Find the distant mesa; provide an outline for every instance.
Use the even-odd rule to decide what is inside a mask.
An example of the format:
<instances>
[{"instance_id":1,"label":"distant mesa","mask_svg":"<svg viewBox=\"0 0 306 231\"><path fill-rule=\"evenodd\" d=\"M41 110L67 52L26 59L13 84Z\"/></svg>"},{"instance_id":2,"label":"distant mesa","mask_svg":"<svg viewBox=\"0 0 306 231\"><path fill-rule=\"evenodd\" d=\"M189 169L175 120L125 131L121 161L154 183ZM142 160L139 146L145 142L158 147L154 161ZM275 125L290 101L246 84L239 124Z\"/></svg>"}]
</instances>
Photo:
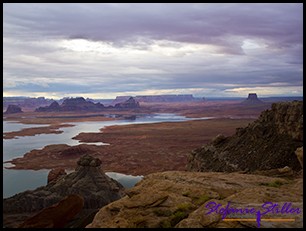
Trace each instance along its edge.
<instances>
[{"instance_id":1,"label":"distant mesa","mask_svg":"<svg viewBox=\"0 0 306 231\"><path fill-rule=\"evenodd\" d=\"M249 93L248 98L242 102L241 103L241 104L248 105L253 105L264 104L264 102L258 99L257 94L255 93Z\"/></svg>"},{"instance_id":2,"label":"distant mesa","mask_svg":"<svg viewBox=\"0 0 306 231\"><path fill-rule=\"evenodd\" d=\"M139 102L136 101L135 98L131 97L129 99L121 103L119 103L115 104L115 108L138 108L140 107Z\"/></svg>"},{"instance_id":3,"label":"distant mesa","mask_svg":"<svg viewBox=\"0 0 306 231\"><path fill-rule=\"evenodd\" d=\"M136 101L141 103L142 102L185 102L202 101L206 99L204 97L200 99L194 98L192 94L180 94L178 95L149 95L135 96L134 98ZM114 100L112 104L115 105L115 104L123 102L129 99L132 96L117 96L115 100Z\"/></svg>"},{"instance_id":4,"label":"distant mesa","mask_svg":"<svg viewBox=\"0 0 306 231\"><path fill-rule=\"evenodd\" d=\"M5 113L3 114L9 114L18 113L22 113L23 112L19 106L15 105L9 105Z\"/></svg>"},{"instance_id":5,"label":"distant mesa","mask_svg":"<svg viewBox=\"0 0 306 231\"><path fill-rule=\"evenodd\" d=\"M61 105L59 105L56 101L52 102L49 106L44 107L40 107L35 110L37 112L49 112L70 111L77 111L75 112L84 111L88 111L92 112L101 111L106 109L110 109L115 108L112 106L105 107L103 104L99 103L94 103L90 101L86 101L83 97L78 97L76 98L67 98L63 101ZM114 107L117 108L131 109L139 107L139 103L135 101L136 100L132 97Z\"/></svg>"}]
</instances>

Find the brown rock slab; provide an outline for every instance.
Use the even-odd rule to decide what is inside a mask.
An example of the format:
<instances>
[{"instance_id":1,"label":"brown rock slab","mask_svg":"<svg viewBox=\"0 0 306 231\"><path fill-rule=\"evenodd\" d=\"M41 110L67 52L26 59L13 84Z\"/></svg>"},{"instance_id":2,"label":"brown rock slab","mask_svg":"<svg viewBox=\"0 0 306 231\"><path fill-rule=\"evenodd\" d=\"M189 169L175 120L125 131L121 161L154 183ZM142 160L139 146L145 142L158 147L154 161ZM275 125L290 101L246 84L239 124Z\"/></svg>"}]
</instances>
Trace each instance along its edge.
<instances>
[{"instance_id":1,"label":"brown rock slab","mask_svg":"<svg viewBox=\"0 0 306 231\"><path fill-rule=\"evenodd\" d=\"M64 228L67 223L76 215L80 212L84 205L84 198L79 195L68 195L67 197L56 204L44 209L34 216L28 219L22 224L18 228Z\"/></svg>"},{"instance_id":2,"label":"brown rock slab","mask_svg":"<svg viewBox=\"0 0 306 231\"><path fill-rule=\"evenodd\" d=\"M222 219L220 214L216 213L206 214L208 210L206 206L208 202L220 203L224 208L230 200L232 205L238 208L244 208L247 206L252 206L259 210L263 203L270 201L274 203L283 204L287 202L292 202L292 206L302 208L303 198L303 178L298 178L293 180L277 177L271 177L259 175L235 173L199 172L170 171L151 174L148 175L134 187L128 191L128 195L101 208L88 228L167 228L171 227L184 228L236 228L257 227L257 223L252 221L247 222L243 221L227 222ZM260 227L302 227L302 214L291 215L297 222L270 222L262 221ZM289 216L287 214L282 214L283 219Z\"/></svg>"}]
</instances>

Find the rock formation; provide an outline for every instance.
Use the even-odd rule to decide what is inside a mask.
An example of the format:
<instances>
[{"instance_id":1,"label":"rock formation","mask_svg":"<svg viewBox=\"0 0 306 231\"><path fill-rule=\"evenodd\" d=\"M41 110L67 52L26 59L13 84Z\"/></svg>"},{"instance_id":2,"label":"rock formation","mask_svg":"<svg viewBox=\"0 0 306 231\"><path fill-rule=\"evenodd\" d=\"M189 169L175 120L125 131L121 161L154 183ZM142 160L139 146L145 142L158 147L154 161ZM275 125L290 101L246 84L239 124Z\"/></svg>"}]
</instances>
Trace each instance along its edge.
<instances>
[{"instance_id":1,"label":"rock formation","mask_svg":"<svg viewBox=\"0 0 306 231\"><path fill-rule=\"evenodd\" d=\"M46 106L50 104L53 100L44 98L44 97L33 98L25 97L3 97L3 108L7 108L10 104L15 105L17 105L22 108L33 109L42 106Z\"/></svg>"},{"instance_id":2,"label":"rock formation","mask_svg":"<svg viewBox=\"0 0 306 231\"><path fill-rule=\"evenodd\" d=\"M221 215L216 213L206 214L209 210L205 206L210 202L220 203L224 208L230 201L230 207L239 208L253 207L257 210L262 210L261 206L266 202L278 203L281 206L290 201L291 207L302 209L303 205L303 178L288 179L249 174L233 173L171 171L166 172L156 173L148 175L134 187L127 192L128 195L121 199L111 203L100 209L91 224L86 227L91 228L168 228L172 227L183 228L238 228L257 227L256 221L246 221L226 222L221 219ZM260 221L260 228L281 227L301 228L303 225L303 213L299 214L273 214L265 215L261 218L271 217L284 218L294 218L296 222L270 222ZM238 214L232 214L227 216L229 218L256 218L255 214L248 214L244 215Z\"/></svg>"},{"instance_id":3,"label":"rock formation","mask_svg":"<svg viewBox=\"0 0 306 231\"><path fill-rule=\"evenodd\" d=\"M33 213L50 206L58 202L67 196L73 194L79 194L84 200L84 209L97 209L111 202L120 198L125 195L124 189L122 185L116 181L108 177L101 169L101 161L88 155L84 155L78 162L78 165L75 171L55 181L52 181L45 186L40 187L34 190L29 190L15 195L9 198L3 200L3 212L4 216L7 215L27 213Z\"/></svg>"},{"instance_id":4,"label":"rock formation","mask_svg":"<svg viewBox=\"0 0 306 231\"><path fill-rule=\"evenodd\" d=\"M50 182L55 182L60 178L68 174L66 173L65 169L61 168L55 168L51 170L48 175L47 184L52 183Z\"/></svg>"},{"instance_id":5,"label":"rock formation","mask_svg":"<svg viewBox=\"0 0 306 231\"><path fill-rule=\"evenodd\" d=\"M205 99L204 97L201 99L194 98L192 94L183 94L181 95L146 95L138 96L134 97L137 102L186 102L201 101L205 101ZM112 103L113 105L124 102L124 101L128 100L131 96L117 96L115 100Z\"/></svg>"},{"instance_id":6,"label":"rock formation","mask_svg":"<svg viewBox=\"0 0 306 231\"><path fill-rule=\"evenodd\" d=\"M38 107L40 108L36 109L36 111L41 112L49 112L60 111L61 109L60 110L60 105L55 101L53 102L48 106L42 107Z\"/></svg>"},{"instance_id":7,"label":"rock formation","mask_svg":"<svg viewBox=\"0 0 306 231\"><path fill-rule=\"evenodd\" d=\"M303 147L301 147L299 148L295 151L295 153L300 163L302 168L303 168Z\"/></svg>"},{"instance_id":8,"label":"rock formation","mask_svg":"<svg viewBox=\"0 0 306 231\"><path fill-rule=\"evenodd\" d=\"M90 101L86 101L83 97L79 97L75 98L66 98L60 106L57 102L53 102L50 106L44 107L40 107L35 110L38 112L42 112L49 111L47 112L58 111L98 111L104 108L104 105L99 103L96 104Z\"/></svg>"},{"instance_id":9,"label":"rock formation","mask_svg":"<svg viewBox=\"0 0 306 231\"><path fill-rule=\"evenodd\" d=\"M291 168L295 171L299 171L301 168L300 164L295 154L295 150L303 145L303 101L292 101L294 102L273 103L271 110L263 111L259 118L245 128L238 128L234 136L228 137L220 136L208 144L193 151L188 158L188 170L193 171L225 171L229 172L238 171L245 171L266 170L280 168L287 166Z\"/></svg>"},{"instance_id":10,"label":"rock formation","mask_svg":"<svg viewBox=\"0 0 306 231\"><path fill-rule=\"evenodd\" d=\"M103 111L108 109L112 109L115 107L111 106L105 107L104 105L99 102L98 103L94 103L90 101L86 101L83 97L79 97L75 98L67 98L63 101L61 105L60 106L57 102L53 102L50 106L40 107L35 110L37 112L56 112L63 111L84 112L94 112ZM115 108L123 109L122 108L126 109L130 109L139 108L139 103L132 97L127 100L123 102L117 104L116 103Z\"/></svg>"},{"instance_id":11,"label":"rock formation","mask_svg":"<svg viewBox=\"0 0 306 231\"><path fill-rule=\"evenodd\" d=\"M140 106L139 107L139 102L138 102L134 99L136 98L130 97L128 100L121 103L119 103L115 104L115 108L139 108Z\"/></svg>"},{"instance_id":12,"label":"rock formation","mask_svg":"<svg viewBox=\"0 0 306 231\"><path fill-rule=\"evenodd\" d=\"M7 108L6 112L3 114L9 114L18 113L22 113L23 112L19 106L15 105L9 105Z\"/></svg>"},{"instance_id":13,"label":"rock formation","mask_svg":"<svg viewBox=\"0 0 306 231\"><path fill-rule=\"evenodd\" d=\"M257 94L255 93L249 93L248 98L242 102L241 103L241 104L246 105L253 105L264 104L264 102L258 99Z\"/></svg>"},{"instance_id":14,"label":"rock formation","mask_svg":"<svg viewBox=\"0 0 306 231\"><path fill-rule=\"evenodd\" d=\"M68 195L68 196L56 204L44 209L37 214L35 216L31 217L21 224L18 228L65 228L68 222L78 214L82 209L84 205L84 200L81 196L77 195Z\"/></svg>"}]
</instances>

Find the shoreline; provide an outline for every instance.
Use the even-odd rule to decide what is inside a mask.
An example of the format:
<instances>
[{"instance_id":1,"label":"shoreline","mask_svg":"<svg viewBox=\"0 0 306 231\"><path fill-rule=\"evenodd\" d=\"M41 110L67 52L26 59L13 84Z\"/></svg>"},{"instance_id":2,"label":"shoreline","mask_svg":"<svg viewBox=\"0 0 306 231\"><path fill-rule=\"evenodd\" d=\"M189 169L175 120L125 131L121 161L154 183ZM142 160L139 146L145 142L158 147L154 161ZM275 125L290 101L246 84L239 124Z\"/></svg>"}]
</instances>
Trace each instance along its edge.
<instances>
[{"instance_id":1,"label":"shoreline","mask_svg":"<svg viewBox=\"0 0 306 231\"><path fill-rule=\"evenodd\" d=\"M237 127L245 126L254 120L251 119L212 119L208 120L194 120L179 122L167 122L144 124L116 125L105 127L102 132L90 133L80 133L73 139L89 142L102 142L111 144L101 146L86 144L71 146L64 144L47 145L40 150L32 150L21 157L6 162L16 165L7 169L30 169L34 170L45 169L50 169L56 167L73 168L80 156L89 153L101 159L103 171L114 172L119 172L125 174L140 175L144 175L155 172L174 170L184 170L189 152L209 142L217 135L221 133L227 136L231 135L235 132Z\"/></svg>"}]
</instances>

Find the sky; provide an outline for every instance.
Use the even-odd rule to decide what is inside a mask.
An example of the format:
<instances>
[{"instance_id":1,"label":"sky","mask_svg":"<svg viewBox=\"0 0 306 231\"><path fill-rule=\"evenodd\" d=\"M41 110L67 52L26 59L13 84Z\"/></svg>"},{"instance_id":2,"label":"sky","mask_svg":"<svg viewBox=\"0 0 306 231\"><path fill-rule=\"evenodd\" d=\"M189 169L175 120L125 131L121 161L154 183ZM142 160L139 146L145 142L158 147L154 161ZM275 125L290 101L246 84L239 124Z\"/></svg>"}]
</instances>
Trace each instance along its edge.
<instances>
[{"instance_id":1,"label":"sky","mask_svg":"<svg viewBox=\"0 0 306 231\"><path fill-rule=\"evenodd\" d=\"M231 3L112 3L32 3L3 3L3 96L22 96L37 97L42 96L55 99L80 96L100 99L114 98L118 95L191 94L197 97L247 97L248 93L255 92L259 97L280 96L303 96L303 3L239 3L235 4Z\"/></svg>"}]
</instances>

